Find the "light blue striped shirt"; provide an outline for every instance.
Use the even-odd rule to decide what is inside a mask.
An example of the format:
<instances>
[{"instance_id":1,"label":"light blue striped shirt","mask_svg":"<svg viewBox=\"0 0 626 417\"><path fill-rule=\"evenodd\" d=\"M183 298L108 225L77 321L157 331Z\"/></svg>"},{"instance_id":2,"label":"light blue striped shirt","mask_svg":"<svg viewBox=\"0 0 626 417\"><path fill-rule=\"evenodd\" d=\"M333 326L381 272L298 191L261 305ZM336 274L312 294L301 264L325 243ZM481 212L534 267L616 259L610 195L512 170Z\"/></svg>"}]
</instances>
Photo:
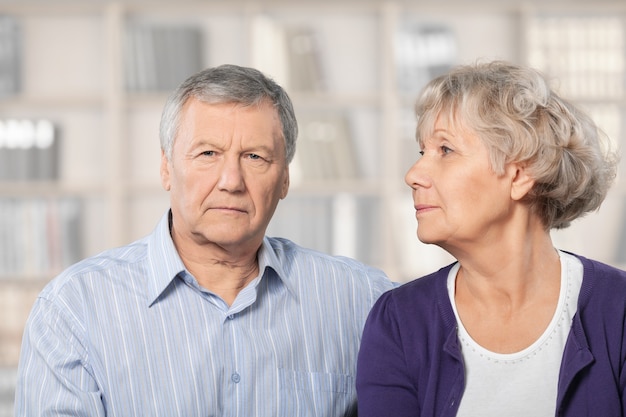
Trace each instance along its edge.
<instances>
[{"instance_id":1,"label":"light blue striped shirt","mask_svg":"<svg viewBox=\"0 0 626 417\"><path fill-rule=\"evenodd\" d=\"M128 246L108 251L75 264L52 281L42 292L34 305L25 330L19 367L15 407L16 417L27 416L218 416L325 416L356 415L355 373L357 352L365 319L374 301L393 285L382 272L349 259L333 257L300 247L287 240L266 237L258 255L261 275L241 291L231 307L221 299L202 288L186 270L171 240L166 213L152 234Z\"/></svg>"}]
</instances>

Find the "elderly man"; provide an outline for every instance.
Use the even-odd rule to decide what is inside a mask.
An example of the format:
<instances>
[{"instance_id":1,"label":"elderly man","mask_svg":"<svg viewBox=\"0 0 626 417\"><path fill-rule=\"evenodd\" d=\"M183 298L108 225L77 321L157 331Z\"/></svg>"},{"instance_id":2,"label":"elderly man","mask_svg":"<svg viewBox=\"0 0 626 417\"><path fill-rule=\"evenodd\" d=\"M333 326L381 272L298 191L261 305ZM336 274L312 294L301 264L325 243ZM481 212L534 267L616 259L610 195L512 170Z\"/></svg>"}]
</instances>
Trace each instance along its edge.
<instances>
[{"instance_id":1,"label":"elderly man","mask_svg":"<svg viewBox=\"0 0 626 417\"><path fill-rule=\"evenodd\" d=\"M287 195L289 184L289 163L294 156L297 126L291 102L284 90L257 70L229 65L204 70L185 81L167 101L161 121L161 182L171 197L171 207L150 235L125 247L113 249L73 265L57 277L42 291L34 306L24 334L16 397L16 416L242 416L356 416L355 372L357 352L365 319L377 297L393 286L382 272L347 258L334 257L300 247L285 239L265 237L265 231L279 201Z\"/></svg>"}]
</instances>

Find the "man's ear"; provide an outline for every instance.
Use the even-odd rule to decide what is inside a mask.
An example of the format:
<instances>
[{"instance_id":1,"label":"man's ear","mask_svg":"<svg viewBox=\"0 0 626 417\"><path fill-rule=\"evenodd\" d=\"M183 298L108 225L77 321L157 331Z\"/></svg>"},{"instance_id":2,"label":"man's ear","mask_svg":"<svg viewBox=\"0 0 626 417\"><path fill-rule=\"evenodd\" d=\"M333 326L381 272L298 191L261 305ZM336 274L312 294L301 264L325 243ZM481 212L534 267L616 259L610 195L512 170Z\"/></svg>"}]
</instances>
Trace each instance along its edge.
<instances>
[{"instance_id":1,"label":"man's ear","mask_svg":"<svg viewBox=\"0 0 626 417\"><path fill-rule=\"evenodd\" d=\"M512 164L510 168L514 171L512 173L511 192L511 198L518 201L523 199L531 190L534 186L535 182L534 178L530 176L526 165L522 164Z\"/></svg>"},{"instance_id":2,"label":"man's ear","mask_svg":"<svg viewBox=\"0 0 626 417\"><path fill-rule=\"evenodd\" d=\"M169 191L171 186L170 181L170 172L169 161L166 155L164 150L161 150L161 160L160 169L161 183L163 188L167 191Z\"/></svg>"},{"instance_id":3,"label":"man's ear","mask_svg":"<svg viewBox=\"0 0 626 417\"><path fill-rule=\"evenodd\" d=\"M280 199L284 199L287 196L289 188L290 183L289 166L287 165L285 169L286 170L285 177L282 184L281 185L282 189L281 190L281 194Z\"/></svg>"}]
</instances>

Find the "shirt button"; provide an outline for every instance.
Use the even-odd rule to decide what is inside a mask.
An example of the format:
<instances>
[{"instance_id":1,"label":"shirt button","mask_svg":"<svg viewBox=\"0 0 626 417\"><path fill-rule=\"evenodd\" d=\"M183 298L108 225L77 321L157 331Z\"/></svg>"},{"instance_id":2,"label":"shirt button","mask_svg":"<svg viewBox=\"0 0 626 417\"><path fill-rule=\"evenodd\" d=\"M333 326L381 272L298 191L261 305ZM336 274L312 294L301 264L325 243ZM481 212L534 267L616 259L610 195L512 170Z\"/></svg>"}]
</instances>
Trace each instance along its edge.
<instances>
[{"instance_id":1,"label":"shirt button","mask_svg":"<svg viewBox=\"0 0 626 417\"><path fill-rule=\"evenodd\" d=\"M231 380L235 383L239 383L241 379L240 375L236 372L231 375Z\"/></svg>"},{"instance_id":2,"label":"shirt button","mask_svg":"<svg viewBox=\"0 0 626 417\"><path fill-rule=\"evenodd\" d=\"M233 320L234 319L234 315L232 314L226 317L230 320Z\"/></svg>"}]
</instances>

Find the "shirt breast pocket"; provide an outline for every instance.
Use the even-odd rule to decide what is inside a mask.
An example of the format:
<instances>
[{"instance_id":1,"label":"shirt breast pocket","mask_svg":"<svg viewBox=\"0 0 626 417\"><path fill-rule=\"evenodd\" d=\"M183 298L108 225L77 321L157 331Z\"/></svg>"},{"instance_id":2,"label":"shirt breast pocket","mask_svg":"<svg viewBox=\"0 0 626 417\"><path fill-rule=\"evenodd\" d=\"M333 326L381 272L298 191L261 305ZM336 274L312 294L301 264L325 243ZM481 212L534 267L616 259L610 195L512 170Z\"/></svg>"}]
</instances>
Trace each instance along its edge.
<instances>
[{"instance_id":1,"label":"shirt breast pocket","mask_svg":"<svg viewBox=\"0 0 626 417\"><path fill-rule=\"evenodd\" d=\"M354 376L346 374L341 374L317 372L306 372L287 369L279 369L279 385L281 393L282 408L291 416L310 415L336 416L351 415L356 414L356 393Z\"/></svg>"}]
</instances>

